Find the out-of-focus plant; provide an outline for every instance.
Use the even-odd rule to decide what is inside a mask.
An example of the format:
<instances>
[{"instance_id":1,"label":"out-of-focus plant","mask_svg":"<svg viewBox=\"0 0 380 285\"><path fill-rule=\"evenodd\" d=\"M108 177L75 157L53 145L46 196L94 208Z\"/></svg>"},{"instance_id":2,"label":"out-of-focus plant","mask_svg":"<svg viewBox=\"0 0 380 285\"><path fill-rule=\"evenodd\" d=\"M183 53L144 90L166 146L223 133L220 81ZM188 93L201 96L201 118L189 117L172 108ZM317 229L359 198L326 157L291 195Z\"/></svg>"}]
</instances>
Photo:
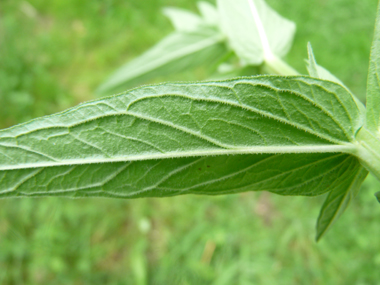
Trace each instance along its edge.
<instances>
[{"instance_id":1,"label":"out-of-focus plant","mask_svg":"<svg viewBox=\"0 0 380 285\"><path fill-rule=\"evenodd\" d=\"M232 1L228 0L217 0L217 8L210 3L201 1L197 3L200 15L178 8L164 8L163 12L170 20L176 30L145 53L124 65L108 78L98 89L99 94L115 93L145 82L155 77L176 73L202 65L210 66L218 71L217 77L244 75L252 74L242 74L244 67L250 66L261 66L263 71L283 75L296 75L296 71L281 59L290 51L296 28L294 23L282 17L262 0L249 1L245 0Z\"/></svg>"},{"instance_id":2,"label":"out-of-focus plant","mask_svg":"<svg viewBox=\"0 0 380 285\"><path fill-rule=\"evenodd\" d=\"M41 118L0 131L0 197L24 197L47 196L133 198L152 197L165 197L187 194L221 195L249 191L268 191L282 195L314 196L328 193L317 222L317 239L321 237L343 212L356 195L369 171L380 180L380 11L378 11L369 69L366 107L333 75L317 64L310 45L307 66L310 75L240 77L226 80L191 83L169 83L137 88L118 95L83 104L61 113ZM185 33L186 29L196 30L211 29L217 22L227 37L229 45L246 64L265 64L269 69L282 74L291 74L295 71L279 59L289 49L295 26L278 16L263 1L243 0L234 2L219 0L218 13L208 4L199 5L203 14L215 16L203 18L178 10L165 10L180 33L174 34L172 38ZM139 59L141 64L132 63L136 69L158 59L155 55L146 60L150 51ZM240 31L248 22L256 28L247 33ZM144 72L136 71L137 77L153 72L153 68L146 68ZM124 77L112 89L133 79ZM243 39L253 34L255 41ZM276 33L279 27L285 28L281 33ZM131 71L130 63L125 69Z\"/></svg>"}]
</instances>

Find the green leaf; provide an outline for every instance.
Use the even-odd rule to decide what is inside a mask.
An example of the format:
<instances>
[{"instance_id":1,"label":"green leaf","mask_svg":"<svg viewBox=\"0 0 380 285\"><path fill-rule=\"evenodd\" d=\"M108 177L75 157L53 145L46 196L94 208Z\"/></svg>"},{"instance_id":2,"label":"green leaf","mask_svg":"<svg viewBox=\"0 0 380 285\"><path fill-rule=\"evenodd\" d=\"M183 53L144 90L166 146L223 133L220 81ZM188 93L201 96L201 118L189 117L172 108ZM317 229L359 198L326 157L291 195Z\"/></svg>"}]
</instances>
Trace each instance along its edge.
<instances>
[{"instance_id":1,"label":"green leaf","mask_svg":"<svg viewBox=\"0 0 380 285\"><path fill-rule=\"evenodd\" d=\"M282 57L286 55L291 47L295 32L296 27L294 23L282 17L272 9L262 0L218 0L217 3L222 30L226 35L232 48L236 53L246 64L257 65L261 64L265 60L271 61L275 57Z\"/></svg>"},{"instance_id":2,"label":"green leaf","mask_svg":"<svg viewBox=\"0 0 380 285\"><path fill-rule=\"evenodd\" d=\"M310 76L316 78L320 78L318 71L318 66L316 62L310 42L309 41L307 46L308 50L308 59L306 62L307 69Z\"/></svg>"},{"instance_id":3,"label":"green leaf","mask_svg":"<svg viewBox=\"0 0 380 285\"><path fill-rule=\"evenodd\" d=\"M128 88L136 86L154 78L184 71L202 65L207 65L212 66L227 53L227 49L224 43L224 36L218 31L217 16L216 8L210 4L203 2L198 2L198 6L202 16L201 17L189 11L172 7L163 8L163 13L170 19L176 31L165 38L149 50L137 58L127 63L119 69L113 74L98 88L97 93L101 95L120 92Z\"/></svg>"},{"instance_id":4,"label":"green leaf","mask_svg":"<svg viewBox=\"0 0 380 285\"><path fill-rule=\"evenodd\" d=\"M204 29L203 33L173 33L165 38L152 48L140 56L127 63L110 76L97 90L97 94L107 94L120 92L126 89L143 83L153 78L180 72L203 64L207 64L211 65L228 52L223 42L223 37L213 30L209 29Z\"/></svg>"},{"instance_id":5,"label":"green leaf","mask_svg":"<svg viewBox=\"0 0 380 285\"><path fill-rule=\"evenodd\" d=\"M310 76L313 77L331 81L337 83L341 85L344 85L340 80L323 67L317 64L314 56L312 48L310 42L308 44L308 59L306 62L308 71Z\"/></svg>"},{"instance_id":6,"label":"green leaf","mask_svg":"<svg viewBox=\"0 0 380 285\"><path fill-rule=\"evenodd\" d=\"M380 204L380 192L377 192L375 195L377 198Z\"/></svg>"},{"instance_id":7,"label":"green leaf","mask_svg":"<svg viewBox=\"0 0 380 285\"><path fill-rule=\"evenodd\" d=\"M379 4L375 26L374 37L371 50L370 61L367 83L367 92L366 97L367 105L366 125L369 130L376 133L377 137L380 137L380 4Z\"/></svg>"},{"instance_id":8,"label":"green leaf","mask_svg":"<svg viewBox=\"0 0 380 285\"><path fill-rule=\"evenodd\" d=\"M343 168L339 178L330 185L331 190L323 205L318 219L317 226L317 234L316 238L318 242L321 238L343 213L348 206L352 199L356 196L360 189L362 183L368 174L368 171L363 167L352 161L351 165L347 164L347 168L343 170Z\"/></svg>"},{"instance_id":9,"label":"green leaf","mask_svg":"<svg viewBox=\"0 0 380 285\"><path fill-rule=\"evenodd\" d=\"M198 32L207 27L218 28L219 21L218 17L218 13L215 6L207 2L201 1L196 3L197 5L202 17L201 17L194 13L183 9L172 7L167 7L163 9L163 14L168 17L174 27L176 31L183 32Z\"/></svg>"},{"instance_id":10,"label":"green leaf","mask_svg":"<svg viewBox=\"0 0 380 285\"><path fill-rule=\"evenodd\" d=\"M213 195L253 190L265 190L284 195L317 195L336 188L341 182L340 176L348 173L347 168L360 165L357 159L349 154L356 151L355 134L362 125L364 117L358 104L346 89L334 83L306 77L288 77L263 76L222 81L187 84L165 84L138 88L123 94L83 104L62 113L40 118L11 128L0 131L0 197L61 195L78 197L97 196L133 198L150 196L159 197L193 193Z\"/></svg>"},{"instance_id":11,"label":"green leaf","mask_svg":"<svg viewBox=\"0 0 380 285\"><path fill-rule=\"evenodd\" d=\"M174 27L176 31L183 32L191 32L198 31L204 24L204 22L202 18L194 13L191 12L183 9L172 7L167 7L163 9L163 14L168 17Z\"/></svg>"}]
</instances>

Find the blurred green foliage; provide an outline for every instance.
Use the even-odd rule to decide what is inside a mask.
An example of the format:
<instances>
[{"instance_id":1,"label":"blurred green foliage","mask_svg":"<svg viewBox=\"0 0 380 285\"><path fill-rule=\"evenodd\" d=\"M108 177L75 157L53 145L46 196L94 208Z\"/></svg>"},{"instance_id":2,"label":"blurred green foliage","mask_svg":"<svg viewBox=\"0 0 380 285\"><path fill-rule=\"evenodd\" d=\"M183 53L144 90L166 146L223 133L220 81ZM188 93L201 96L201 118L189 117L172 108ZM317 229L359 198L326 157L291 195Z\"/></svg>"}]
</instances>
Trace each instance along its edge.
<instances>
[{"instance_id":1,"label":"blurred green foliage","mask_svg":"<svg viewBox=\"0 0 380 285\"><path fill-rule=\"evenodd\" d=\"M107 199L17 199L0 201L0 284L377 284L380 279L380 228L378 220L380 208L373 195L380 185L373 177L368 177L359 196L337 224L319 244L314 243L315 223L323 198L282 197L264 193L253 193L216 197L188 196L165 199L115 200ZM170 5L195 10L195 0L147 0L141 1L119 0L60 0L48 1L0 0L0 126L5 127L39 116L52 113L92 98L95 89L115 68L144 51L172 30L169 21L159 13L161 7ZM318 62L337 76L360 97L364 99L367 68L377 1L333 0L290 1L268 0L269 4L281 14L297 23L297 33L294 45L286 60L302 73L306 73L303 60L306 56L306 42L311 41ZM156 80L187 80L204 79L210 75L201 67L194 71Z\"/></svg>"}]
</instances>

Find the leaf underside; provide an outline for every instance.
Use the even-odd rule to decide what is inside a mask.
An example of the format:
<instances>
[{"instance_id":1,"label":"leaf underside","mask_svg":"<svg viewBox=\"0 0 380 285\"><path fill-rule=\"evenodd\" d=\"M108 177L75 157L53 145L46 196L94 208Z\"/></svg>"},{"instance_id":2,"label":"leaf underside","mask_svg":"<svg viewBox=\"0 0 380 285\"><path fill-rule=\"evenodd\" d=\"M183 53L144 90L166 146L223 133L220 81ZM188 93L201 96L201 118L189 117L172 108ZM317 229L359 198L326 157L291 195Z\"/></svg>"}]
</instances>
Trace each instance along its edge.
<instances>
[{"instance_id":1,"label":"leaf underside","mask_svg":"<svg viewBox=\"0 0 380 285\"><path fill-rule=\"evenodd\" d=\"M260 35L258 24L262 25L263 31L272 53L279 57L285 56L291 48L296 28L293 22L282 17L262 0L253 0L253 4L257 12L259 19L254 18L249 4L249 0L237 0L233 1L227 0L218 0L217 5L220 17L221 27L228 39L233 50L235 51L239 58L248 64L257 65L262 63L264 59L264 54L263 39Z\"/></svg>"},{"instance_id":2,"label":"leaf underside","mask_svg":"<svg viewBox=\"0 0 380 285\"><path fill-rule=\"evenodd\" d=\"M367 110L366 117L366 125L369 130L377 134L378 137L380 137L380 4L379 4L375 26L374 36L371 50L370 61L367 83L366 106Z\"/></svg>"},{"instance_id":3,"label":"leaf underside","mask_svg":"<svg viewBox=\"0 0 380 285\"><path fill-rule=\"evenodd\" d=\"M349 167L347 164L347 176L342 175L334 182L334 186L330 187L334 189L332 189L326 199L321 209L317 224L317 233L316 240L320 240L321 238L327 231L343 213L348 206L351 201L356 196L360 189L362 183L367 176L368 172L365 168L352 161L352 163Z\"/></svg>"},{"instance_id":4,"label":"leaf underside","mask_svg":"<svg viewBox=\"0 0 380 285\"><path fill-rule=\"evenodd\" d=\"M306 77L291 77L262 76L215 82L165 84L139 88L120 95L83 104L62 113L34 120L24 124L0 131L0 197L59 195L77 197L97 196L134 198L141 197L160 197L191 193L214 195L253 190L265 190L284 195L317 195L335 189L355 175L360 164L356 158L344 153L350 151L350 143L363 122L360 107L347 90L336 84Z\"/></svg>"},{"instance_id":5,"label":"leaf underside","mask_svg":"<svg viewBox=\"0 0 380 285\"><path fill-rule=\"evenodd\" d=\"M79 165L10 170L0 173L1 188L0 197L35 196L99 197L130 198L153 197L167 197L185 194L203 194L210 195L229 194L247 191L260 191L264 190L283 195L297 195L312 196L319 195L331 190L344 187L360 166L358 162L354 157L342 154L259 154L255 155L240 155L205 157L195 157L155 160L107 163L88 165Z\"/></svg>"}]
</instances>

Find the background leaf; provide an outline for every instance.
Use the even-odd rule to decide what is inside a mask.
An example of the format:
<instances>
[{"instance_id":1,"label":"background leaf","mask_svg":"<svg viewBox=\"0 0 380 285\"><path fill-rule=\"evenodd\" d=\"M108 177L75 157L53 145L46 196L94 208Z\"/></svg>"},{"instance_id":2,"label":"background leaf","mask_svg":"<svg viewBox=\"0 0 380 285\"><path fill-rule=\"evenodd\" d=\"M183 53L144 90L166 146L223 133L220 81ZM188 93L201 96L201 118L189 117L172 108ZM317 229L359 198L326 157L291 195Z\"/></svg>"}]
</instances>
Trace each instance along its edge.
<instances>
[{"instance_id":1,"label":"background leaf","mask_svg":"<svg viewBox=\"0 0 380 285\"><path fill-rule=\"evenodd\" d=\"M167 8L163 8L163 14L170 19L170 20L176 31L181 32L193 32L199 30L204 24L201 17L189 11L183 9L172 7L165 7Z\"/></svg>"},{"instance_id":2,"label":"background leaf","mask_svg":"<svg viewBox=\"0 0 380 285\"><path fill-rule=\"evenodd\" d=\"M138 88L124 94L84 104L62 113L32 121L0 132L0 166L1 196L31 195L117 196L126 197L167 196L189 193L217 194L253 190L266 190L286 195L317 195L329 190L329 185L339 177L339 173L348 166L359 163L356 158L336 152L350 152L356 131L362 124L363 119L359 107L346 89L334 83L303 77L289 78L265 76L224 81L187 84L167 84ZM293 155L285 153L311 153ZM232 154L241 154L242 156L227 156ZM263 155L257 153L273 153Z\"/></svg>"},{"instance_id":3,"label":"background leaf","mask_svg":"<svg viewBox=\"0 0 380 285\"><path fill-rule=\"evenodd\" d=\"M370 61L367 83L367 92L366 97L367 105L367 128L371 131L376 132L377 136L380 137L380 80L379 76L380 72L380 3L377 10L377 15L376 19L374 37L371 50Z\"/></svg>"},{"instance_id":4,"label":"background leaf","mask_svg":"<svg viewBox=\"0 0 380 285\"><path fill-rule=\"evenodd\" d=\"M218 0L217 5L221 21L221 26L223 31L226 35L232 48L241 59L247 64L258 65L262 63L264 59L264 55L263 44L258 31L257 23L253 17L248 0L238 0L234 1L226 0ZM278 57L282 57L287 54L291 47L296 27L294 23L282 17L272 9L262 0L254 0L253 2L261 19L255 19L261 22L272 53Z\"/></svg>"},{"instance_id":5,"label":"background leaf","mask_svg":"<svg viewBox=\"0 0 380 285\"><path fill-rule=\"evenodd\" d=\"M218 12L215 6L208 2L202 1L198 1L197 4L198 9L200 12L204 21L211 26L213 26L217 27L219 24L219 17Z\"/></svg>"},{"instance_id":6,"label":"background leaf","mask_svg":"<svg viewBox=\"0 0 380 285\"><path fill-rule=\"evenodd\" d=\"M363 182L368 175L368 171L363 167L355 163L353 163L346 169L347 173L341 175L331 186L332 190L327 197L321 209L317 224L317 234L316 239L319 240L336 221L343 213L348 206L351 201L358 193Z\"/></svg>"},{"instance_id":7,"label":"background leaf","mask_svg":"<svg viewBox=\"0 0 380 285\"><path fill-rule=\"evenodd\" d=\"M215 31L211 29L204 29L203 33L173 33L165 38L152 48L138 57L127 63L110 76L96 91L100 94L109 94L121 92L128 88L141 84L153 78L184 71L203 64L212 65L227 53L227 49L222 42L222 37Z\"/></svg>"}]
</instances>

